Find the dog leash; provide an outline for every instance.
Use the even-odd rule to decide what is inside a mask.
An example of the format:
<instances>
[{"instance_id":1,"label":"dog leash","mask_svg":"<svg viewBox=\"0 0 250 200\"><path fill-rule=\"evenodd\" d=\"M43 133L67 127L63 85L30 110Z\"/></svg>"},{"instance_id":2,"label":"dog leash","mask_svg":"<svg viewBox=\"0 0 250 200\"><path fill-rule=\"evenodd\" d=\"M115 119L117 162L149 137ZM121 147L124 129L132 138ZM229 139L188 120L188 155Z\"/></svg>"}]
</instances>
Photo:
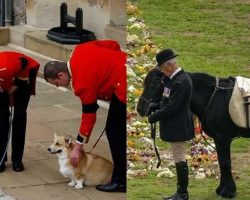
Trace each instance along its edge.
<instances>
[{"instance_id":1,"label":"dog leash","mask_svg":"<svg viewBox=\"0 0 250 200\"><path fill-rule=\"evenodd\" d=\"M101 134L95 143L92 147L93 148L89 151L92 151L96 146L104 133L106 129L106 127L105 127L102 132Z\"/></svg>"},{"instance_id":2,"label":"dog leash","mask_svg":"<svg viewBox=\"0 0 250 200\"><path fill-rule=\"evenodd\" d=\"M12 127L13 113L13 108L11 105L10 111L9 124L8 137L5 151L4 152L3 156L0 161L0 167L4 161L7 151L9 143L10 138L12 133Z\"/></svg>"},{"instance_id":3,"label":"dog leash","mask_svg":"<svg viewBox=\"0 0 250 200\"><path fill-rule=\"evenodd\" d=\"M155 141L156 137L156 123L152 124L151 125L151 138L153 138L154 143L154 147L156 154L158 160L156 168L160 168L159 167L161 164L161 159L157 148L156 145Z\"/></svg>"}]
</instances>

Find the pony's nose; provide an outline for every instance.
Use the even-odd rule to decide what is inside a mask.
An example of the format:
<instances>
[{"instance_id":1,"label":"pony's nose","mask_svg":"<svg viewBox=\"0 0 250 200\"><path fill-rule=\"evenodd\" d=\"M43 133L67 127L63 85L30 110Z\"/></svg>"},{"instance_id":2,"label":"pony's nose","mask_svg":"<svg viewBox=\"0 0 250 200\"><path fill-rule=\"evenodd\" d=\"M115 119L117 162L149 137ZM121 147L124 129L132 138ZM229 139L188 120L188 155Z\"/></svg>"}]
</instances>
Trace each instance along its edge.
<instances>
[{"instance_id":1,"label":"pony's nose","mask_svg":"<svg viewBox=\"0 0 250 200\"><path fill-rule=\"evenodd\" d=\"M46 149L49 150L47 151L51 152L51 148L50 147Z\"/></svg>"}]
</instances>

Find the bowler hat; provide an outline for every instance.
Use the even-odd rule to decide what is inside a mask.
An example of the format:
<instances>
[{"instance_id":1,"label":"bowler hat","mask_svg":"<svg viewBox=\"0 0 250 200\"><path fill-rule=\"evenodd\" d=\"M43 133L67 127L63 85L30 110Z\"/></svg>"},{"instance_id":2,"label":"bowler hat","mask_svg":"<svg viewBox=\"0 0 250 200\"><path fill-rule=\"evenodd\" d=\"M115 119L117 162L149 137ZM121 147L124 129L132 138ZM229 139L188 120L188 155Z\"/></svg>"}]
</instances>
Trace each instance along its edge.
<instances>
[{"instance_id":1,"label":"bowler hat","mask_svg":"<svg viewBox=\"0 0 250 200\"><path fill-rule=\"evenodd\" d=\"M165 49L161 51L156 55L156 59L158 63L156 67L158 67L163 63L166 61L167 61L177 56L178 56L178 55L174 53L172 49Z\"/></svg>"}]
</instances>

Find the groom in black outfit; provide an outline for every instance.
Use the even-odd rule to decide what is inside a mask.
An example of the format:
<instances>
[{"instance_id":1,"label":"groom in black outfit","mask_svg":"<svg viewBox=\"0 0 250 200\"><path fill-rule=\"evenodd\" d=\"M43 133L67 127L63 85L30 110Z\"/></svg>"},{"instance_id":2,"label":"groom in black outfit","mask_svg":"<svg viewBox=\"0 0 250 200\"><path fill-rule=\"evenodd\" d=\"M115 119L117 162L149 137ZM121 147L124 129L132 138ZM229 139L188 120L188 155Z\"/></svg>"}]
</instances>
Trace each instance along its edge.
<instances>
[{"instance_id":1,"label":"groom in black outfit","mask_svg":"<svg viewBox=\"0 0 250 200\"><path fill-rule=\"evenodd\" d=\"M189 198L187 189L188 187L188 176L189 172L187 163L185 157L185 147L186 141L191 140L194 136L194 127L192 115L190 108L190 104L192 92L192 81L188 75L178 65L176 57L177 55L170 49L165 49L156 55L156 59L158 63L157 67L164 73L164 89L162 98L159 109L148 117L148 121L151 123L160 122L160 136L162 140L170 143L171 149L175 163L176 167L177 177L177 192L173 196L169 197L165 197L164 200L188 200Z\"/></svg>"}]
</instances>

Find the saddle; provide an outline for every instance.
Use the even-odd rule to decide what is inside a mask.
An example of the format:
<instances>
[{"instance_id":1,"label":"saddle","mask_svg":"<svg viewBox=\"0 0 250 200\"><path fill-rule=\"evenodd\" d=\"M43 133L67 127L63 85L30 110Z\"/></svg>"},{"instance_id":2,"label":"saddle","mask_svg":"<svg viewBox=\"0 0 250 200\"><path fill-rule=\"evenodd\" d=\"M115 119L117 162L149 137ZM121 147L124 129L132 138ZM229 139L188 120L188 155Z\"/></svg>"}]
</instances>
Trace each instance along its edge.
<instances>
[{"instance_id":1,"label":"saddle","mask_svg":"<svg viewBox=\"0 0 250 200\"><path fill-rule=\"evenodd\" d=\"M249 108L250 102L250 79L239 76L237 76L232 94L232 96L229 102L229 113L233 122L238 126L244 128L250 128L250 106Z\"/></svg>"}]
</instances>

